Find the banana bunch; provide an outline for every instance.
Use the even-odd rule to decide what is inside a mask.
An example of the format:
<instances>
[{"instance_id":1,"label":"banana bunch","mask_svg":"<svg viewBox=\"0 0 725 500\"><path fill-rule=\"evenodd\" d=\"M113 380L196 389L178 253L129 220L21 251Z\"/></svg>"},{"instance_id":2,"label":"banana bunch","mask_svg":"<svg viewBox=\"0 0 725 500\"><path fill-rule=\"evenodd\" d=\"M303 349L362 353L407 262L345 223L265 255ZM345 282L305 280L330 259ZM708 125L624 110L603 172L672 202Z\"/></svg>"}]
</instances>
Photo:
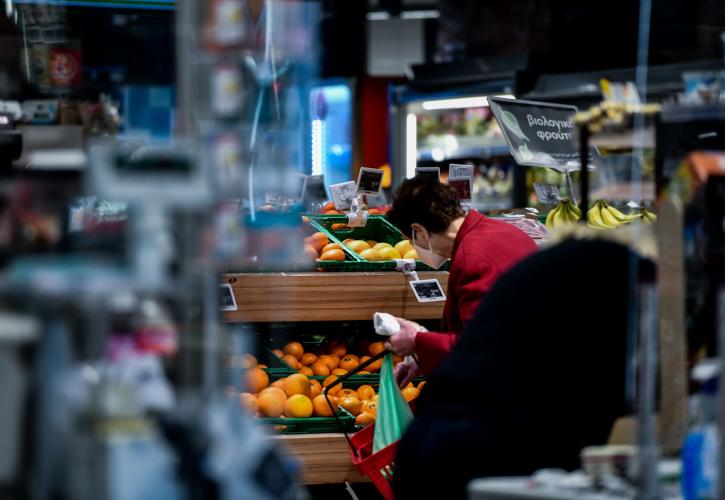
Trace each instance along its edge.
<instances>
[{"instance_id":1,"label":"banana bunch","mask_svg":"<svg viewBox=\"0 0 725 500\"><path fill-rule=\"evenodd\" d=\"M657 215L649 211L644 208L641 208L639 214L638 214L641 218L642 222L646 224L651 224L656 222L657 220Z\"/></svg>"},{"instance_id":2,"label":"banana bunch","mask_svg":"<svg viewBox=\"0 0 725 500\"><path fill-rule=\"evenodd\" d=\"M639 219L643 217L642 213L627 215L621 212L614 207L610 206L603 199L595 202L593 207L587 213L588 226L598 229L612 229ZM650 213L651 216L655 215Z\"/></svg>"},{"instance_id":3,"label":"banana bunch","mask_svg":"<svg viewBox=\"0 0 725 500\"><path fill-rule=\"evenodd\" d=\"M580 219L582 214L580 209L568 199L564 198L560 202L555 208L551 210L547 216L546 223L547 228L552 229L563 224L571 224L575 223Z\"/></svg>"}]
</instances>

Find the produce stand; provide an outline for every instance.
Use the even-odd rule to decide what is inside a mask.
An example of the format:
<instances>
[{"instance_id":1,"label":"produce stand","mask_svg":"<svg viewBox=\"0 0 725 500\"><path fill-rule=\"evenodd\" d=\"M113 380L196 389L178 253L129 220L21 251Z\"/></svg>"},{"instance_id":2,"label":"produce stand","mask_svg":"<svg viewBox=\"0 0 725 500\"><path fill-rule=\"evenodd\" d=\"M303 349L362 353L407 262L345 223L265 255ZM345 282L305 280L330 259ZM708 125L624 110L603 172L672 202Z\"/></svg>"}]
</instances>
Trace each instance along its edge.
<instances>
[{"instance_id":1,"label":"produce stand","mask_svg":"<svg viewBox=\"0 0 725 500\"><path fill-rule=\"evenodd\" d=\"M418 303L408 283L409 278L398 272L308 272L304 273L227 273L222 276L222 283L231 285L238 309L223 313L227 323L318 322L371 321L375 312L386 312L413 320L439 320L443 314L443 302ZM368 478L359 474L352 462L348 443L342 433L321 433L317 434L281 434L274 437L283 445L283 451L296 459L300 464L303 483L309 485L369 482ZM420 279L438 279L446 291L449 272L419 272Z\"/></svg>"}]
</instances>

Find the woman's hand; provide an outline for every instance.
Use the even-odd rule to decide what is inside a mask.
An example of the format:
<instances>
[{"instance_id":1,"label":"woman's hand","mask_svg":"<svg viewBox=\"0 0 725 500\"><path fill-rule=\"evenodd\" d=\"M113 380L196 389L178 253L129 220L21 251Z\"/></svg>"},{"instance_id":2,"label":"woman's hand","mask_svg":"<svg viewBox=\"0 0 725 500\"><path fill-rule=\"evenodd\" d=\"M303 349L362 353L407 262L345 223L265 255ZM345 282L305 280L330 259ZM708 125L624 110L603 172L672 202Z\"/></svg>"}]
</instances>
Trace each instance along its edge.
<instances>
[{"instance_id":1,"label":"woman's hand","mask_svg":"<svg viewBox=\"0 0 725 500\"><path fill-rule=\"evenodd\" d=\"M385 348L400 356L405 356L412 355L415 350L415 337L420 328L417 324L401 318L396 318L400 326L400 331L397 333L389 337L388 341L385 342Z\"/></svg>"},{"instance_id":2,"label":"woman's hand","mask_svg":"<svg viewBox=\"0 0 725 500\"><path fill-rule=\"evenodd\" d=\"M419 368L416 362L412 359L408 362L402 362L397 365L395 369L395 377L400 388L404 387L410 383L414 377L418 374Z\"/></svg>"}]
</instances>

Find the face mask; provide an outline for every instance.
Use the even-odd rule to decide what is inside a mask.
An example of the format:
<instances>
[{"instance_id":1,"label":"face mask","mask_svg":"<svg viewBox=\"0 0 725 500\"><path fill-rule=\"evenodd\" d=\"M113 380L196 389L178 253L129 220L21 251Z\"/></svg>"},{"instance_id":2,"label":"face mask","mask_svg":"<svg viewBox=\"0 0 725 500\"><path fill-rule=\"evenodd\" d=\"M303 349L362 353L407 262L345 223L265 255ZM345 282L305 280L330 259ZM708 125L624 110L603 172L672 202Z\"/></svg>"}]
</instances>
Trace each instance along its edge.
<instances>
[{"instance_id":1,"label":"face mask","mask_svg":"<svg viewBox=\"0 0 725 500\"><path fill-rule=\"evenodd\" d=\"M412 244L418 256L418 259L433 269L439 269L447 259L447 258L433 252L429 238L428 241L428 249L424 249L416 244L416 239L415 228L412 231Z\"/></svg>"}]
</instances>

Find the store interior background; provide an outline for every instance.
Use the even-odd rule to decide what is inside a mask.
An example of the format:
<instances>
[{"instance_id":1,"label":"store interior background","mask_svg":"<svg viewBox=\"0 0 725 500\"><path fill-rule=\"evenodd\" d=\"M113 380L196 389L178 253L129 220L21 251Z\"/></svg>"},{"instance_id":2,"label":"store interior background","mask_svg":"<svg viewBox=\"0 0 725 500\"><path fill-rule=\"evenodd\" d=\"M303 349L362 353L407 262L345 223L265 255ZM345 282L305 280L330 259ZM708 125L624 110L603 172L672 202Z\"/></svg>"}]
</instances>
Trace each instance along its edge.
<instances>
[{"instance_id":1,"label":"store interior background","mask_svg":"<svg viewBox=\"0 0 725 500\"><path fill-rule=\"evenodd\" d=\"M287 339L317 331L348 331L357 336L370 329L368 320L329 311L318 320L243 321L244 304L234 322L225 323L218 310L220 274L229 271L286 271L302 239L259 258L271 236L294 232L298 220L277 221L250 234L234 218L250 206L226 204L232 198L245 198L253 189L238 171L234 186L218 181L207 191L186 190L188 182L204 178L193 162L215 163L207 145L232 129L247 141L255 101L251 96L231 118L213 119L214 112L212 71L220 52L203 47L205 2L163 0L5 1L0 7L0 117L8 101L37 102L13 130L0 120L0 355L8 373L0 385L0 397L8 410L0 419L0 491L12 498L177 498L179 488L188 488L194 498L212 498L218 485L235 483L273 499L294 488L284 461L266 435L225 415L219 394L241 380L243 353L261 351L264 339ZM531 185L541 181L567 188L562 174L516 167L488 107L477 101L468 107L437 110L429 104L450 99L502 95L587 108L601 101L600 79L635 83L643 70L639 36L645 26L649 35L646 60L647 85L639 91L646 102L670 104L683 89L683 72L723 71L725 3L715 0L677 1L653 0L650 20L640 20L642 1L583 2L572 0L319 0L304 14L315 17L309 54L298 54L284 84L289 85L288 114L276 122L266 102L268 161L282 158L285 164L262 181L283 191L288 174L325 175L326 186L356 178L360 167L386 168L390 177L380 204L389 203L392 190L418 166L439 166L444 176L450 162L476 165L473 207L495 213L539 204ZM97 139L110 137L158 145L175 176L169 185L162 177L97 177L88 173L100 159L87 149ZM134 367L134 375L157 381L132 405L120 381L101 401L90 402L101 369L97 362L124 348L118 332L147 331L156 362ZM714 284L703 271L688 278L687 353L690 364L703 352L716 354ZM204 433L210 450L222 450L225 439L234 435L244 450L255 449L254 457L237 457L241 479L220 468L213 487L196 472L201 451L189 436ZM656 170L652 138L642 179L625 179L647 194L649 207L670 173ZM111 422L106 432L134 437L137 449L121 447L92 433L86 419ZM186 481L169 480L164 440L188 460ZM47 72L48 63L66 55L79 65L72 77ZM341 498L344 485L314 486L315 498ZM602 137L598 147L611 151L625 150L616 137ZM724 135L705 144L710 149L725 150ZM668 443L681 439L685 422L679 421ZM248 1L252 18L262 10L262 0ZM368 486L359 486L360 498L375 498ZM146 184L136 195L119 202L125 192ZM603 180L593 179L592 191L608 189ZM211 415L219 417L220 428L206 428ZM674 147L668 154L681 157L688 151ZM255 57L263 53L263 44L252 45ZM271 475L259 480L260 463ZM16 134L22 135L22 152L18 156ZM108 178L129 183L109 186ZM124 375L105 375L118 382Z\"/></svg>"}]
</instances>

